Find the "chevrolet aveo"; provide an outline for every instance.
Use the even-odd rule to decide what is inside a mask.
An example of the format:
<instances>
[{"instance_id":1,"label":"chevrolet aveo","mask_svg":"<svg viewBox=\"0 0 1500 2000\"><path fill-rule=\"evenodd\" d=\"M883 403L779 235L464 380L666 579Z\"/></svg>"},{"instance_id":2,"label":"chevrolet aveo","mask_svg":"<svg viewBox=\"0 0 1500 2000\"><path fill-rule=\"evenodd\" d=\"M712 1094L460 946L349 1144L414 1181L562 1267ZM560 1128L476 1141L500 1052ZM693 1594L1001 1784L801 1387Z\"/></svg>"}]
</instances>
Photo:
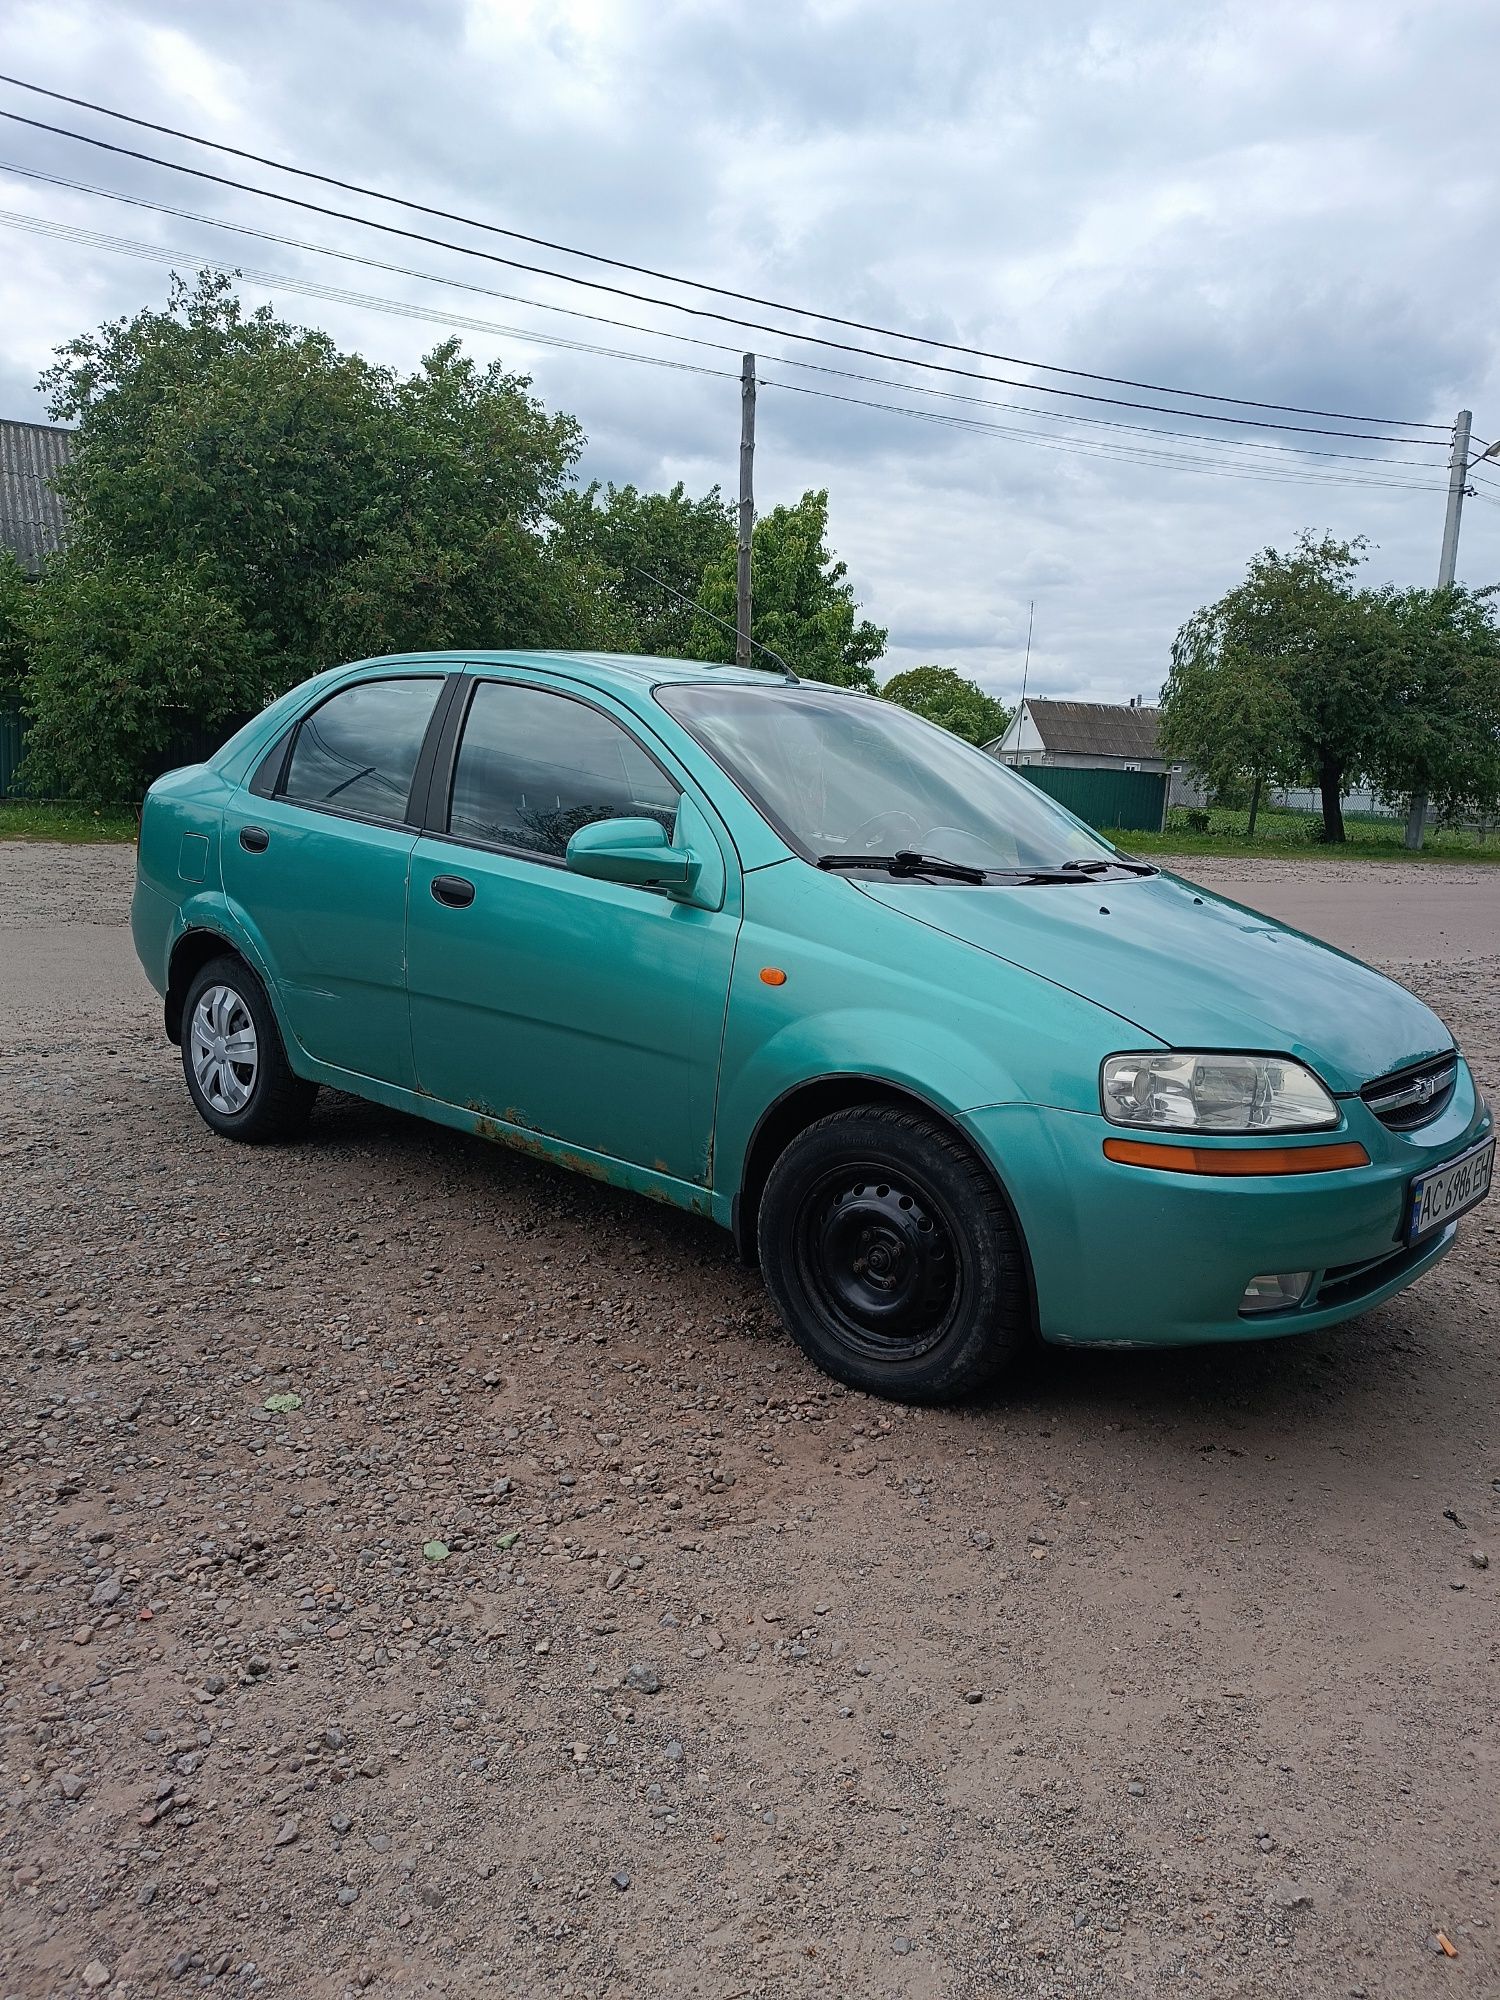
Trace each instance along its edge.
<instances>
[{"instance_id":1,"label":"chevrolet aveo","mask_svg":"<svg viewBox=\"0 0 1500 2000\"><path fill-rule=\"evenodd\" d=\"M1123 1347L1229 1340L1319 1328L1386 1299L1437 1263L1492 1175L1493 1121L1450 1034L1424 1003L1354 959L1127 856L984 754L882 700L754 672L629 657L481 653L381 659L326 672L274 703L208 761L158 781L143 810L132 931L201 1116L229 1139L289 1138L325 1083L715 1218L760 1267L789 1330L810 1357L849 1384L909 1399L951 1399L1001 1376L1030 1340Z\"/></svg>"}]
</instances>

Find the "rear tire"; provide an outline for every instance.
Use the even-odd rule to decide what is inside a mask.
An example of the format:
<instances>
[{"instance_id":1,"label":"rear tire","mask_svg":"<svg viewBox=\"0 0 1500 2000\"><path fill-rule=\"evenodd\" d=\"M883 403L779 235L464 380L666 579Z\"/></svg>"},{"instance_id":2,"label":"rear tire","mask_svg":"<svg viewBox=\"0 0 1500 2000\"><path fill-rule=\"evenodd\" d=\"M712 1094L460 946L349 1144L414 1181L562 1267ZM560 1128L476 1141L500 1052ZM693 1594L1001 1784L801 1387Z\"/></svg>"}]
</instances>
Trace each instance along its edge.
<instances>
[{"instance_id":1,"label":"rear tire","mask_svg":"<svg viewBox=\"0 0 1500 2000\"><path fill-rule=\"evenodd\" d=\"M277 1025L262 983L241 958L226 953L203 966L191 983L183 1007L181 1041L183 1068L190 1096L204 1121L218 1134L241 1142L262 1143L291 1138L304 1127L319 1086L297 1076L288 1065Z\"/></svg>"},{"instance_id":2,"label":"rear tire","mask_svg":"<svg viewBox=\"0 0 1500 2000\"><path fill-rule=\"evenodd\" d=\"M1030 1339L1029 1288L1021 1245L1011 1215L989 1171L955 1135L926 1117L889 1106L875 1105L834 1113L814 1123L792 1141L770 1171L760 1208L757 1233L765 1281L794 1340L819 1367L853 1387L911 1402L956 1401L993 1382L1024 1355Z\"/></svg>"}]
</instances>

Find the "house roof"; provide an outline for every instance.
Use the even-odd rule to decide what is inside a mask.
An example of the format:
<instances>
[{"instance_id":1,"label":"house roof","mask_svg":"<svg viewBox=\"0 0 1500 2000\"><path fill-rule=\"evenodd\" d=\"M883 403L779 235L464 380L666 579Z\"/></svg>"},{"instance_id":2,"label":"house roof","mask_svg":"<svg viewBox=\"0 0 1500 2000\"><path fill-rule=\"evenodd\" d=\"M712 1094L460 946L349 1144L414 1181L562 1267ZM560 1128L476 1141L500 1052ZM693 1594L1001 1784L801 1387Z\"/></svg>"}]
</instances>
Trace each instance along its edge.
<instances>
[{"instance_id":1,"label":"house roof","mask_svg":"<svg viewBox=\"0 0 1500 2000\"><path fill-rule=\"evenodd\" d=\"M12 550L27 573L36 573L44 557L60 546L65 530L65 508L50 482L72 455L75 433L67 428L0 419L0 547Z\"/></svg>"},{"instance_id":2,"label":"house roof","mask_svg":"<svg viewBox=\"0 0 1500 2000\"><path fill-rule=\"evenodd\" d=\"M1028 697L1026 707L1047 751L1134 760L1160 758L1158 708Z\"/></svg>"}]
</instances>

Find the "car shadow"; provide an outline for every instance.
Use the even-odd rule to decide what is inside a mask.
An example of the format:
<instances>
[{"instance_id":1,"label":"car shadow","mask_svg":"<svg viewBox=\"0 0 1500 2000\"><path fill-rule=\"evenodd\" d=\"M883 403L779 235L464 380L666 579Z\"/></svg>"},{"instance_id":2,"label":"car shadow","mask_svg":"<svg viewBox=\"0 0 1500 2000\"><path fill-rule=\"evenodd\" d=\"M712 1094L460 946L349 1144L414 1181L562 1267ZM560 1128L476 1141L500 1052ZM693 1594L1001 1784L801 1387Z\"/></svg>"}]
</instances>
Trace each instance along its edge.
<instances>
[{"instance_id":1,"label":"car shadow","mask_svg":"<svg viewBox=\"0 0 1500 2000\"><path fill-rule=\"evenodd\" d=\"M1261 1450L1305 1428L1336 1442L1358 1426L1361 1452L1370 1450L1369 1425L1410 1432L1409 1398L1414 1382L1429 1397L1457 1397L1462 1368L1448 1339L1427 1341L1427 1302L1402 1297L1340 1326L1284 1336L1179 1348L1097 1349L1036 1344L998 1392L972 1400L958 1413L970 1419L1000 1418L1074 1430L1192 1427ZM325 1091L302 1142L302 1149L346 1158L379 1148L400 1171L431 1177L445 1199L471 1211L461 1219L476 1225L497 1199L544 1211L548 1228L578 1232L591 1257L606 1243L620 1241L702 1281L706 1273L723 1282L737 1309L761 1294L759 1275L740 1264L729 1234L709 1219L614 1188L499 1144L356 1098ZM764 1320L742 1320L736 1335L747 1343L752 1366L767 1358L806 1374L809 1390L830 1388L781 1331L767 1299Z\"/></svg>"}]
</instances>

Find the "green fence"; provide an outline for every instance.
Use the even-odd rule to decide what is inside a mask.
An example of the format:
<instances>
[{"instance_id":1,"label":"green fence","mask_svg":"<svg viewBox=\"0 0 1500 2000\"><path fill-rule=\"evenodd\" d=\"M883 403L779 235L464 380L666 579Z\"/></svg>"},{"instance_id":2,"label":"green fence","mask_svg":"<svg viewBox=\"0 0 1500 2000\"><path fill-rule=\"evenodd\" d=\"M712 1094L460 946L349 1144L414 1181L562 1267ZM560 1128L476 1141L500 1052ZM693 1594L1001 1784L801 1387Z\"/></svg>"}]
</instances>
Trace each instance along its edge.
<instances>
[{"instance_id":1,"label":"green fence","mask_svg":"<svg viewBox=\"0 0 1500 2000\"><path fill-rule=\"evenodd\" d=\"M15 786L15 775L24 754L24 733L23 720L19 711L12 708L0 708L0 798L18 795Z\"/></svg>"},{"instance_id":2,"label":"green fence","mask_svg":"<svg viewBox=\"0 0 1500 2000\"><path fill-rule=\"evenodd\" d=\"M1157 832L1165 830L1169 774L1102 768L1070 768L1054 766L1015 766L1016 772L1094 828Z\"/></svg>"},{"instance_id":3,"label":"green fence","mask_svg":"<svg viewBox=\"0 0 1500 2000\"><path fill-rule=\"evenodd\" d=\"M239 716L216 726L184 725L176 734L165 750L148 762L148 774L154 777L182 765L200 762L212 756L249 717ZM0 799L30 796L24 782L18 782L16 775L25 753L26 737L24 717L17 708L0 708Z\"/></svg>"}]
</instances>

